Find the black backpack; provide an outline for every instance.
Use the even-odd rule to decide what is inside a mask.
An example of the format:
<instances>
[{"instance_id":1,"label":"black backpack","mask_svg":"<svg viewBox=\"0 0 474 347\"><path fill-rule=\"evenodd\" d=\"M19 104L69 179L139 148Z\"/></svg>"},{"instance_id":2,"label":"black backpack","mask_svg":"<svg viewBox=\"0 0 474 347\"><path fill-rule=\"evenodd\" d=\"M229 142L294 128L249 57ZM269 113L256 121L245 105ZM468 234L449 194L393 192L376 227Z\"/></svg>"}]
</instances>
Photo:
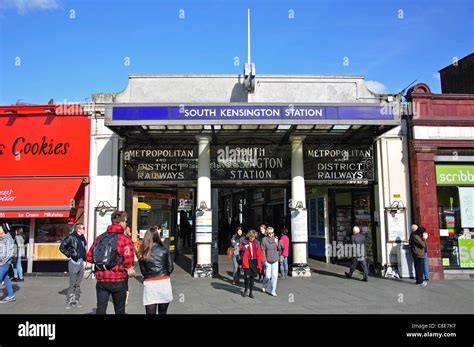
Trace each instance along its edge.
<instances>
[{"instance_id":1,"label":"black backpack","mask_svg":"<svg viewBox=\"0 0 474 347\"><path fill-rule=\"evenodd\" d=\"M119 256L117 251L118 239L118 234L114 233L110 233L106 232L98 237L96 243L92 252L92 262L94 265L94 271L103 271L112 269L116 265L123 263L123 257Z\"/></svg>"}]
</instances>

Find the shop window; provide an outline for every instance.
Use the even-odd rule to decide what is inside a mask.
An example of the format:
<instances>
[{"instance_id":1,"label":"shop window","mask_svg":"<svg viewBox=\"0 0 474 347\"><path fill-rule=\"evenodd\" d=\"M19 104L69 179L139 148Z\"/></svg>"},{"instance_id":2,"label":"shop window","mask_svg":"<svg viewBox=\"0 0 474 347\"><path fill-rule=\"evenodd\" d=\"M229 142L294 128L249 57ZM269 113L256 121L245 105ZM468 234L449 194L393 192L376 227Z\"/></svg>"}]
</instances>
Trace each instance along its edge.
<instances>
[{"instance_id":1,"label":"shop window","mask_svg":"<svg viewBox=\"0 0 474 347\"><path fill-rule=\"evenodd\" d=\"M474 228L471 224L472 218L472 206L474 191L474 187L441 186L437 186L438 206L438 219L440 232L441 248L441 255L443 266L450 268L460 268L474 267L472 259L472 235ZM460 196L463 196L463 201L460 201Z\"/></svg>"},{"instance_id":2,"label":"shop window","mask_svg":"<svg viewBox=\"0 0 474 347\"><path fill-rule=\"evenodd\" d=\"M64 218L54 218L50 219L46 218L37 218L36 222L35 243L60 243L67 235L71 233L73 226L72 224L68 224L68 219Z\"/></svg>"}]
</instances>

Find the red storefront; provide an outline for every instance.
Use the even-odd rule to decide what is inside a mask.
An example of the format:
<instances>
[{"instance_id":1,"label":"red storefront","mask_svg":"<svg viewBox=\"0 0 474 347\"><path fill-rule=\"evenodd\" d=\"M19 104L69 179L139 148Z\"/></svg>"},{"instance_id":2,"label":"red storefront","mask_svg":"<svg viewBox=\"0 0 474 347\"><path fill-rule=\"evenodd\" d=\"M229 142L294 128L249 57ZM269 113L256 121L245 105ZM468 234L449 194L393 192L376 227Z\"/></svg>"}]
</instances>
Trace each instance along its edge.
<instances>
[{"instance_id":1,"label":"red storefront","mask_svg":"<svg viewBox=\"0 0 474 347\"><path fill-rule=\"evenodd\" d=\"M432 279L441 279L456 274L469 276L473 268L474 244L474 94L433 94L427 84L417 84L411 91L407 98L411 103L412 111L408 119L410 127L409 144L410 168L414 222L425 227L430 234L428 241L429 271Z\"/></svg>"},{"instance_id":2,"label":"red storefront","mask_svg":"<svg viewBox=\"0 0 474 347\"><path fill-rule=\"evenodd\" d=\"M66 259L59 251L59 245L62 240L72 229L73 223L83 223L87 225L87 217L90 147L90 117L78 106L37 105L33 106L0 106L0 220L9 223L12 229L22 228L27 242L24 261L28 272L55 271L62 271L67 268Z\"/></svg>"}]
</instances>

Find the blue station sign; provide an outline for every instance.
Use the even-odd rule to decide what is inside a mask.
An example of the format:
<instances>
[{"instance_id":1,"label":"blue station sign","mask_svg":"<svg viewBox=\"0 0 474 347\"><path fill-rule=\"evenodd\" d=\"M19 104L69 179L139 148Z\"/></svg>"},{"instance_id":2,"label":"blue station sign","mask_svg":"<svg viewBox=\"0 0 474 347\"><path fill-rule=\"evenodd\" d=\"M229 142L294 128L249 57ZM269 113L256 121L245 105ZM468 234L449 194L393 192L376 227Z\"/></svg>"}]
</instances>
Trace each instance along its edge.
<instances>
[{"instance_id":1,"label":"blue station sign","mask_svg":"<svg viewBox=\"0 0 474 347\"><path fill-rule=\"evenodd\" d=\"M132 124L217 124L253 123L257 122L287 124L298 123L317 123L327 121L331 122L338 121L394 121L395 117L391 106L372 105L362 106L332 106L298 105L254 105L250 106L240 105L177 105L173 106L115 105L110 107L107 116L108 124L119 123L123 125Z\"/></svg>"}]
</instances>

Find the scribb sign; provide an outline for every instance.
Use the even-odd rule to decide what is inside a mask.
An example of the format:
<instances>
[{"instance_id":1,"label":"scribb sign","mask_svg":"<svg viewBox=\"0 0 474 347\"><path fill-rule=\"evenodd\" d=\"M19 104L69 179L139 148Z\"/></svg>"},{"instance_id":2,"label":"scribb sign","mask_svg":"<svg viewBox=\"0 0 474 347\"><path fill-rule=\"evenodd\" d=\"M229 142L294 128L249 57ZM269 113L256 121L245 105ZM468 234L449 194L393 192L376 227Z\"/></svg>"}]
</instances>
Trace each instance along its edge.
<instances>
[{"instance_id":1,"label":"scribb sign","mask_svg":"<svg viewBox=\"0 0 474 347\"><path fill-rule=\"evenodd\" d=\"M436 183L440 185L474 185L474 165L436 165Z\"/></svg>"}]
</instances>

